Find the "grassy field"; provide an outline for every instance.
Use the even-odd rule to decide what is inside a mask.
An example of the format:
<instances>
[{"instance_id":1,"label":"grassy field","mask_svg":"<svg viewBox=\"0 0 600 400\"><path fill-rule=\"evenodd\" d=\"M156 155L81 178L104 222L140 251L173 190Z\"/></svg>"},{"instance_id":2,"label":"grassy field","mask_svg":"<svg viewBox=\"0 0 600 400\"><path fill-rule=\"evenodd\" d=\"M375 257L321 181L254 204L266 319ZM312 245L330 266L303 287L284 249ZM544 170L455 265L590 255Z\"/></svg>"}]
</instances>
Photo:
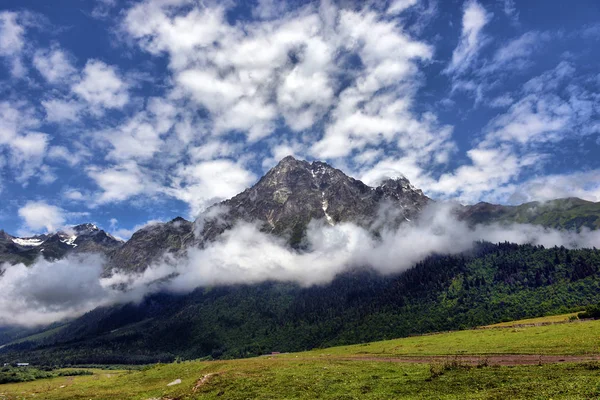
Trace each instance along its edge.
<instances>
[{"instance_id":1,"label":"grassy field","mask_svg":"<svg viewBox=\"0 0 600 400\"><path fill-rule=\"evenodd\" d=\"M487 328L505 328L518 326L541 325L560 323L569 322L570 318L577 316L580 312L575 312L573 313L547 316L543 317L533 318L514 321L504 322L499 323L485 326L481 327L482 329Z\"/></svg>"},{"instance_id":2,"label":"grassy field","mask_svg":"<svg viewBox=\"0 0 600 400\"><path fill-rule=\"evenodd\" d=\"M528 327L466 330L383 341L364 344L336 347L303 353L309 355L339 355L366 354L385 357L404 356L479 354L542 354L571 355L600 354L600 320Z\"/></svg>"},{"instance_id":3,"label":"grassy field","mask_svg":"<svg viewBox=\"0 0 600 400\"><path fill-rule=\"evenodd\" d=\"M152 366L140 371L110 371L96 370L94 375L45 379L25 383L0 385L0 400L40 398L47 399L229 399L412 399L417 398L430 399L497 399L516 398L539 399L587 399L600 397L600 363L594 362L521 366L467 365L452 359L430 363L409 363L393 362L384 358L401 355L503 354L600 354L600 321L590 321L521 328L496 328L445 333L351 346L346 346L306 352L239 360L205 362L193 361ZM349 360L342 359L366 356L374 358ZM181 379L181 384L166 386L177 379Z\"/></svg>"}]
</instances>

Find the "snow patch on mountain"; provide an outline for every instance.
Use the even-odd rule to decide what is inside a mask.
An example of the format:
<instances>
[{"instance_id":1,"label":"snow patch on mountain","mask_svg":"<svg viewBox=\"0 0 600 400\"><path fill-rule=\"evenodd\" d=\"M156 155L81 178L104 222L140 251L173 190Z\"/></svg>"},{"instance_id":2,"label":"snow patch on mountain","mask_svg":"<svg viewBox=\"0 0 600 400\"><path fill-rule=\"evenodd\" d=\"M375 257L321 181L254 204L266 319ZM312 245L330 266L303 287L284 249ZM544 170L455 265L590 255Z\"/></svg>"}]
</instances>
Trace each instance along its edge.
<instances>
[{"instance_id":1,"label":"snow patch on mountain","mask_svg":"<svg viewBox=\"0 0 600 400\"><path fill-rule=\"evenodd\" d=\"M41 239L37 238L13 238L12 241L16 244L21 245L19 246L30 247L39 246L45 242Z\"/></svg>"}]
</instances>

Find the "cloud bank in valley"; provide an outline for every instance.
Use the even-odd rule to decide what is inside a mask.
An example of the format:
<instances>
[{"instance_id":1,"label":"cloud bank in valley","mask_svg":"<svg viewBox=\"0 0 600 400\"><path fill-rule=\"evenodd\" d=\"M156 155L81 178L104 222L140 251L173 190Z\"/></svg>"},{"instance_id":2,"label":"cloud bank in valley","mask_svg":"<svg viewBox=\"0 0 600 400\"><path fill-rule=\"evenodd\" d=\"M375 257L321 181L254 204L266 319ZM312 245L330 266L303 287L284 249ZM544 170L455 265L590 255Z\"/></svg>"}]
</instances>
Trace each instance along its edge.
<instances>
[{"instance_id":1,"label":"cloud bank in valley","mask_svg":"<svg viewBox=\"0 0 600 400\"><path fill-rule=\"evenodd\" d=\"M105 259L97 255L80 255L53 262L40 260L28 268L21 264L12 266L4 265L0 281L0 325L14 324L29 326L48 323L80 315L99 306L141 300L145 295L161 291L187 293L198 287L233 284L251 284L270 280L295 282L303 286L327 284L337 275L351 268L367 266L383 274L392 274L402 272L433 253L456 254L470 249L475 241L529 243L547 246L565 246L571 248L593 247L600 245L600 231L561 231L525 224L479 226L472 228L456 218L449 205L435 205L426 209L418 221L403 224L397 229L382 228L377 239L368 230L348 222L332 226L319 221L312 221L308 228L305 249L300 251L288 247L285 239L261 232L256 225L241 222L204 248L190 248L185 257L176 259L167 255L138 275L115 271L110 277L102 276ZM118 288L127 287L125 291Z\"/></svg>"}]
</instances>

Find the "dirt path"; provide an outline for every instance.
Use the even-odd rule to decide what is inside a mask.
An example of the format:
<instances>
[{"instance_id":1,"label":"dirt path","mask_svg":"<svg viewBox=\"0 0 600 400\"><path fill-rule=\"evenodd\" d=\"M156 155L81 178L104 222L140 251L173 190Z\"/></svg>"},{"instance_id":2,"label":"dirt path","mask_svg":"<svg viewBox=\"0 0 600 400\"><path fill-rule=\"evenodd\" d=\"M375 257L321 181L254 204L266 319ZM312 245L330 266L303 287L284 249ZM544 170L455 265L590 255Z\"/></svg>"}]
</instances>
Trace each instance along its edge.
<instances>
[{"instance_id":1,"label":"dirt path","mask_svg":"<svg viewBox=\"0 0 600 400\"><path fill-rule=\"evenodd\" d=\"M600 361L600 355L586 355L582 356L564 355L535 355L513 354L507 354L503 355L460 355L438 356L407 356L389 357L363 356L341 357L329 357L329 359L344 361L361 361L382 362L405 363L457 362L461 364L472 365L498 365L505 366L528 365L533 365L555 363L574 363L581 362Z\"/></svg>"}]
</instances>

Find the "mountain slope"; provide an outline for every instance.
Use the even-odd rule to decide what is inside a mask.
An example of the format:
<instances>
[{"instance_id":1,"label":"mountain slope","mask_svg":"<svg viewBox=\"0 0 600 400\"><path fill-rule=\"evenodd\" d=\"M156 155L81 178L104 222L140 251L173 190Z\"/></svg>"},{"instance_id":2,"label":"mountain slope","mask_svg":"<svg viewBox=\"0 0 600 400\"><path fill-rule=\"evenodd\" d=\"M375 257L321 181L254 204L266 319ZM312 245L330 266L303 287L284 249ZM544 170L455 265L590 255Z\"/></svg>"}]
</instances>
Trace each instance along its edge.
<instances>
[{"instance_id":1,"label":"mountain slope","mask_svg":"<svg viewBox=\"0 0 600 400\"><path fill-rule=\"evenodd\" d=\"M155 261L166 254L175 253L185 250L186 244L191 241L193 236L193 227L192 223L180 217L178 217L167 223L158 223L149 225L135 232L130 239L121 247L111 254L108 267L126 271L135 271L137 272L145 270L151 262Z\"/></svg>"},{"instance_id":2,"label":"mountain slope","mask_svg":"<svg viewBox=\"0 0 600 400\"><path fill-rule=\"evenodd\" d=\"M153 224L135 233L128 242L111 256L109 268L140 272L165 254L181 255L188 246L203 246L240 221L257 223L262 231L287 237L291 245L299 246L310 220L322 220L328 224L350 221L367 228L376 228L384 223L395 225L416 217L431 200L419 190L413 187L406 178L388 179L377 187L371 187L322 162L316 161L311 163L288 156L282 160L253 186L232 198L212 206L192 224L180 217L166 223ZM386 209L388 214L382 214Z\"/></svg>"},{"instance_id":3,"label":"mountain slope","mask_svg":"<svg viewBox=\"0 0 600 400\"><path fill-rule=\"evenodd\" d=\"M290 283L267 283L198 289L187 295L155 294L138 304L120 305L94 310L51 334L7 346L0 350L0 361L25 359L31 362L58 360L65 363L140 363L171 360L177 357L243 357L278 351L293 351L340 344L346 344L489 324L505 320L565 312L600 301L600 250L572 250L525 245L481 243L471 252L455 256L432 256L401 275L383 276L366 269L358 269L338 276L331 284L306 288Z\"/></svg>"},{"instance_id":4,"label":"mountain slope","mask_svg":"<svg viewBox=\"0 0 600 400\"><path fill-rule=\"evenodd\" d=\"M72 362L141 362L207 356L221 357L246 356L271 351L299 350L324 345L348 343L498 322L503 319L534 316L600 301L600 253L595 250L571 250L530 246L478 244L475 251L453 256L434 255L403 274L382 276L369 269L357 269L338 276L331 284L307 288L291 283L275 283L199 288L187 295L155 294L146 297L141 303L99 308L52 330L9 345L0 350L1 357L16 357L25 353L29 360L68 360ZM430 200L404 178L390 179L373 188L320 161L308 162L286 157L253 186L234 197L210 208L193 223L180 218L142 228L125 244L114 243L110 236L92 225L81 225L68 234L63 232L31 238L15 238L1 231L0 246L13 258L42 255L48 258L59 258L71 252L99 249L108 255L107 274L114 268L126 272L140 272L165 255L182 256L190 246L203 247L240 221L255 223L263 232L284 237L302 253L302 238L311 219L334 225L348 221L364 227L376 237L383 226L397 226L418 217ZM516 207L481 204L459 208L458 215L471 223L524 222L580 228L596 218L596 205L574 198L547 204L528 204ZM0 331L0 346L20 336L13 331Z\"/></svg>"},{"instance_id":5,"label":"mountain slope","mask_svg":"<svg viewBox=\"0 0 600 400\"><path fill-rule=\"evenodd\" d=\"M396 224L415 216L431 201L421 191L413 187L406 178L388 179L377 187L371 187L322 162L316 161L311 163L288 156L272 169L251 188L216 206L224 210L216 219L202 218L203 226L199 233L202 239L211 239L215 234L215 221L225 226L229 226L236 221L259 221L265 231L279 234L283 233L292 234L292 241L298 241L309 222L314 219L321 219L330 224L349 221L365 227L370 227L376 222L381 206L388 205L396 211L394 220Z\"/></svg>"},{"instance_id":6,"label":"mountain slope","mask_svg":"<svg viewBox=\"0 0 600 400\"><path fill-rule=\"evenodd\" d=\"M472 224L499 222L504 223L526 223L545 226L550 228L578 230L584 227L592 230L600 229L600 202L596 203L587 201L577 198L566 198L542 202L531 202L516 206L509 206L497 205L483 202L470 206L463 207L459 212L461 216Z\"/></svg>"}]
</instances>

